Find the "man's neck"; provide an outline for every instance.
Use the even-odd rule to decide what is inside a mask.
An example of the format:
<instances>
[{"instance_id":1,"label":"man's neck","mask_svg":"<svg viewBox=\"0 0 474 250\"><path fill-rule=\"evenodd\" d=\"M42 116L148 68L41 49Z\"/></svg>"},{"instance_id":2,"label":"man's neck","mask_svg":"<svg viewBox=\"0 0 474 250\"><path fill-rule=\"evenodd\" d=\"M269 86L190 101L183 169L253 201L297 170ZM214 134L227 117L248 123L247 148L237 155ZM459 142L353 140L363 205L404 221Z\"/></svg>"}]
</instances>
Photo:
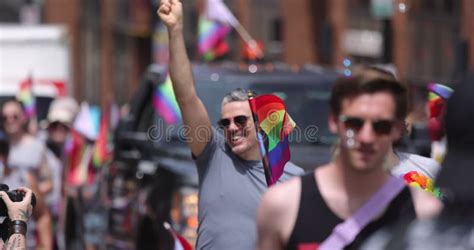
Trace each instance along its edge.
<instances>
[{"instance_id":1,"label":"man's neck","mask_svg":"<svg viewBox=\"0 0 474 250\"><path fill-rule=\"evenodd\" d=\"M253 149L249 150L246 152L242 154L238 155L239 157L240 158L247 161L254 161L261 160L261 155L260 153L257 147L257 149Z\"/></svg>"},{"instance_id":2,"label":"man's neck","mask_svg":"<svg viewBox=\"0 0 474 250\"><path fill-rule=\"evenodd\" d=\"M349 194L361 194L359 195L369 194L369 195L373 193L377 190L388 180L389 176L385 170L382 167L368 171L359 171L349 166L345 165L342 160L339 159L334 162L334 174L336 179L336 183L340 183L341 187L346 189Z\"/></svg>"},{"instance_id":3,"label":"man's neck","mask_svg":"<svg viewBox=\"0 0 474 250\"><path fill-rule=\"evenodd\" d=\"M390 177L382 168L364 172L355 170L348 166L345 166L339 158L335 161L316 170L316 176L321 195L322 195L326 203L335 214L342 218L347 218L357 211L364 203L368 201L373 194L383 186Z\"/></svg>"}]
</instances>

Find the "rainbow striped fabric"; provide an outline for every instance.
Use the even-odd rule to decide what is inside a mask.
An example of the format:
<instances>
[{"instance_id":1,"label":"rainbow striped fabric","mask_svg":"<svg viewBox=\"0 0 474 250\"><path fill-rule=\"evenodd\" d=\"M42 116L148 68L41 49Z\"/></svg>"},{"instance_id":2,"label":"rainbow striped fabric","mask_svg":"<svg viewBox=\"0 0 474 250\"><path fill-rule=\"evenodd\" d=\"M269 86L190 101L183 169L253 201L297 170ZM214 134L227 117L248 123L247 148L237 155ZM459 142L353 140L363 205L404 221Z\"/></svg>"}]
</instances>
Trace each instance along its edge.
<instances>
[{"instance_id":1,"label":"rainbow striped fabric","mask_svg":"<svg viewBox=\"0 0 474 250\"><path fill-rule=\"evenodd\" d=\"M155 91L153 98L153 106L156 112L159 113L167 124L176 124L181 122L181 113L178 105L176 99L172 86L172 82L168 74L164 83L160 84Z\"/></svg>"},{"instance_id":2,"label":"rainbow striped fabric","mask_svg":"<svg viewBox=\"0 0 474 250\"><path fill-rule=\"evenodd\" d=\"M438 117L443 111L445 105L444 104L445 101L448 100L454 91L450 88L444 85L436 83L430 83L427 88L428 90L428 105L430 113L429 116L432 117Z\"/></svg>"},{"instance_id":3,"label":"rainbow striped fabric","mask_svg":"<svg viewBox=\"0 0 474 250\"><path fill-rule=\"evenodd\" d=\"M406 184L410 185L411 186L419 188L429 193L438 198L442 197L442 193L441 193L439 188L435 187L432 179L416 171L410 171L402 176L402 177Z\"/></svg>"},{"instance_id":4,"label":"rainbow striped fabric","mask_svg":"<svg viewBox=\"0 0 474 250\"><path fill-rule=\"evenodd\" d=\"M206 62L211 61L219 57L225 55L229 51L229 47L225 40L226 35L231 31L231 27L227 25L217 21L207 19L203 17L200 17L198 27L198 49L199 53Z\"/></svg>"},{"instance_id":5,"label":"rainbow striped fabric","mask_svg":"<svg viewBox=\"0 0 474 250\"><path fill-rule=\"evenodd\" d=\"M33 94L33 81L31 76L28 77L28 78L20 83L19 90L16 97L18 101L20 101L24 106L27 117L30 118L36 117L36 102L35 98Z\"/></svg>"},{"instance_id":6,"label":"rainbow striped fabric","mask_svg":"<svg viewBox=\"0 0 474 250\"><path fill-rule=\"evenodd\" d=\"M255 98L250 98L249 101L255 119L257 119L260 130L263 134L259 134L260 139L259 140L263 160L269 164L268 169L270 172L267 178L267 183L270 185L276 183L283 173L284 167L291 157L290 152L288 136L295 127L295 123L288 114L284 103L280 98L274 95L262 95Z\"/></svg>"},{"instance_id":7,"label":"rainbow striped fabric","mask_svg":"<svg viewBox=\"0 0 474 250\"><path fill-rule=\"evenodd\" d=\"M427 88L429 92L429 99L430 101L437 98L442 98L446 100L452 95L453 91L454 90L449 87L438 83L430 83Z\"/></svg>"},{"instance_id":8,"label":"rainbow striped fabric","mask_svg":"<svg viewBox=\"0 0 474 250\"><path fill-rule=\"evenodd\" d=\"M112 160L112 152L111 148L112 138L112 134L110 130L110 114L109 110L104 111L106 112L102 112L102 114L98 136L94 146L92 158L93 165L98 168L99 168L106 164Z\"/></svg>"}]
</instances>

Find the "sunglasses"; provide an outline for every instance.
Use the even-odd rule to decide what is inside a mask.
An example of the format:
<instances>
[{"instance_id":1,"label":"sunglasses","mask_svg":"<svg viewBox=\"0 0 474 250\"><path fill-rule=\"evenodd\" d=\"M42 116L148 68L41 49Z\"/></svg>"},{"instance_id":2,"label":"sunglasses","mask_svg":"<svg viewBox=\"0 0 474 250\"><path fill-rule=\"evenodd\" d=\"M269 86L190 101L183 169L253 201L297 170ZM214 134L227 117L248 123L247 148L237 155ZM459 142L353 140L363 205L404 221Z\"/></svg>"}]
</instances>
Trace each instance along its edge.
<instances>
[{"instance_id":1,"label":"sunglasses","mask_svg":"<svg viewBox=\"0 0 474 250\"><path fill-rule=\"evenodd\" d=\"M248 116L240 115L232 118L234 123L236 126L241 127L245 126L249 118ZM219 120L218 123L217 123L220 128L227 128L231 123L231 119L227 118L226 118Z\"/></svg>"},{"instance_id":2,"label":"sunglasses","mask_svg":"<svg viewBox=\"0 0 474 250\"><path fill-rule=\"evenodd\" d=\"M15 114L11 115L1 115L0 118L1 121L14 120L15 120L15 121L19 119L19 115L18 114Z\"/></svg>"},{"instance_id":3,"label":"sunglasses","mask_svg":"<svg viewBox=\"0 0 474 250\"><path fill-rule=\"evenodd\" d=\"M60 122L55 121L48 125L48 130L55 130L59 128L61 128L65 130L69 130L69 127L66 125Z\"/></svg>"},{"instance_id":4,"label":"sunglasses","mask_svg":"<svg viewBox=\"0 0 474 250\"><path fill-rule=\"evenodd\" d=\"M393 120L384 119L372 120L366 120L361 118L348 116L344 115L340 115L339 117L339 121L343 123L346 128L347 129L351 129L355 131L353 132L358 132L364 125L366 121L370 121L373 129L376 134L379 135L386 135L390 134L395 123Z\"/></svg>"}]
</instances>

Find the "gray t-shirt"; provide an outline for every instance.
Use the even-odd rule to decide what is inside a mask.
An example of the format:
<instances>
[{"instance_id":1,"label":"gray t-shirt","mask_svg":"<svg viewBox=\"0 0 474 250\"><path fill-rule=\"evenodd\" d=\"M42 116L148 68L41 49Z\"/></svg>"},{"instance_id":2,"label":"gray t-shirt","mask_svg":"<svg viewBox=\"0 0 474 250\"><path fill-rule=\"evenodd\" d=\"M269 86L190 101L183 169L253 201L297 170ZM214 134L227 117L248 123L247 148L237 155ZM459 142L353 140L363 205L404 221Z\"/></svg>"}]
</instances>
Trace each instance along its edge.
<instances>
[{"instance_id":1,"label":"gray t-shirt","mask_svg":"<svg viewBox=\"0 0 474 250\"><path fill-rule=\"evenodd\" d=\"M236 249L240 250L255 249L257 236L256 223L256 216L257 208L263 193L267 188L262 161L248 161L238 158L225 143L225 138L213 128L213 137L204 150L196 159L198 170L200 190L199 197L199 220L198 237L195 249ZM303 174L303 169L289 162L285 167L284 173L278 182L286 180L291 177Z\"/></svg>"},{"instance_id":2,"label":"gray t-shirt","mask_svg":"<svg viewBox=\"0 0 474 250\"><path fill-rule=\"evenodd\" d=\"M430 158L425 157L418 155L406 153L396 152L399 157L400 161L398 165L394 166L390 171L392 175L398 177L402 177L409 172L414 171L420 173L429 178L433 180L436 176L440 168L438 162Z\"/></svg>"},{"instance_id":3,"label":"gray t-shirt","mask_svg":"<svg viewBox=\"0 0 474 250\"><path fill-rule=\"evenodd\" d=\"M19 143L15 144L11 144L10 151L8 159L8 163L10 168L22 170L37 171L39 169L45 153L46 147L41 141L34 138L23 138Z\"/></svg>"}]
</instances>

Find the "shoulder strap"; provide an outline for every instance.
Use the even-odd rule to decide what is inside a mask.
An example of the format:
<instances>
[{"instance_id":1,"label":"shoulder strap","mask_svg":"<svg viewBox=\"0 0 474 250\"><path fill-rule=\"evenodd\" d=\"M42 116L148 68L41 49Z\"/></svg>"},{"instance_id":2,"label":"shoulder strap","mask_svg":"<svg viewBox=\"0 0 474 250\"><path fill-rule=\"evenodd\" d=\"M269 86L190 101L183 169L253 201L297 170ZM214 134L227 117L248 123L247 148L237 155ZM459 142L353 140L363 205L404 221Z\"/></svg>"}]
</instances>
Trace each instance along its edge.
<instances>
[{"instance_id":1,"label":"shoulder strap","mask_svg":"<svg viewBox=\"0 0 474 250\"><path fill-rule=\"evenodd\" d=\"M404 182L398 178L392 176L388 182L381 188L360 208L357 211L354 215L337 225L333 230L331 234L318 248L322 250L329 250L342 249L351 243L365 226L374 219L375 216L379 215L388 204L402 191L405 186Z\"/></svg>"}]
</instances>

